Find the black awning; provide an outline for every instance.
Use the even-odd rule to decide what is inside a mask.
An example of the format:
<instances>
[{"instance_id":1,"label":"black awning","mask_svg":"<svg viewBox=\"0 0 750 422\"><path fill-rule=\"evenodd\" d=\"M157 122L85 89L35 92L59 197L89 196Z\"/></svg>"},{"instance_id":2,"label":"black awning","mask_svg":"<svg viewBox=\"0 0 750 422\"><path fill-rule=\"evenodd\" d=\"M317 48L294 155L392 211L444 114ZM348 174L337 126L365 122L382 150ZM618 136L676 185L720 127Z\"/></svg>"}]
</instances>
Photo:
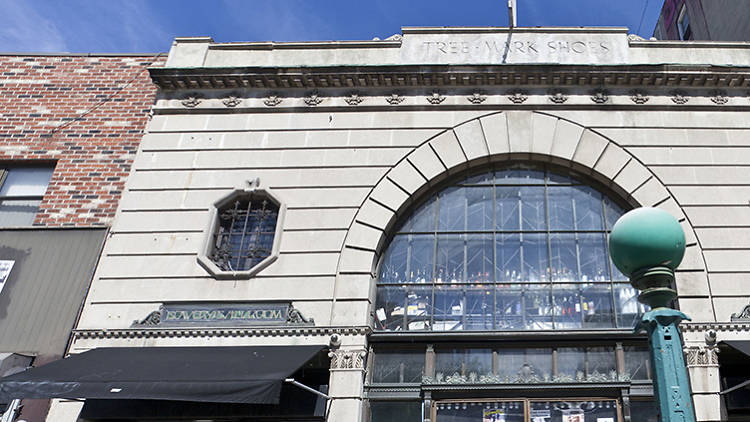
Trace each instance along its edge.
<instances>
[{"instance_id":1,"label":"black awning","mask_svg":"<svg viewBox=\"0 0 750 422\"><path fill-rule=\"evenodd\" d=\"M745 357L750 357L750 341L733 340L731 341L721 341L720 344L724 344L741 353L745 355ZM750 384L750 380L746 380L736 384L731 387L725 389L718 394L723 395L734 392L739 389L746 388ZM725 374L725 381L729 378L735 378L733 377L727 377Z\"/></svg>"},{"instance_id":2,"label":"black awning","mask_svg":"<svg viewBox=\"0 0 750 422\"><path fill-rule=\"evenodd\" d=\"M278 404L282 381L292 374L324 348L324 346L243 346L239 347L155 347L133 348L98 348L0 379L0 398L80 398L103 399L145 399L232 403Z\"/></svg>"},{"instance_id":3,"label":"black awning","mask_svg":"<svg viewBox=\"0 0 750 422\"><path fill-rule=\"evenodd\" d=\"M721 344L724 344L750 357L750 341L744 340L746 341L738 340L728 341L724 340L726 341L721 341Z\"/></svg>"}]
</instances>

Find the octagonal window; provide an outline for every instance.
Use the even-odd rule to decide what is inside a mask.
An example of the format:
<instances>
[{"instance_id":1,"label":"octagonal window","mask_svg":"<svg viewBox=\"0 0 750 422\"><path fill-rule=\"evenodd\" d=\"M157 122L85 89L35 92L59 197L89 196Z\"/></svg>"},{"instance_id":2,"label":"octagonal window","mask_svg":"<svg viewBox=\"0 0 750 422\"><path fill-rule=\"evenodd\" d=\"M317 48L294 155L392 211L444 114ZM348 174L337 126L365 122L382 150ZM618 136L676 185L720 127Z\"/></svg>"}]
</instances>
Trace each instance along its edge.
<instances>
[{"instance_id":1,"label":"octagonal window","mask_svg":"<svg viewBox=\"0 0 750 422\"><path fill-rule=\"evenodd\" d=\"M215 203L203 253L198 258L199 262L211 273L218 278L245 278L250 277L275 260L278 254L278 246L281 234L281 220L284 210L283 204L266 190L256 188L249 190L237 190Z\"/></svg>"}]
</instances>

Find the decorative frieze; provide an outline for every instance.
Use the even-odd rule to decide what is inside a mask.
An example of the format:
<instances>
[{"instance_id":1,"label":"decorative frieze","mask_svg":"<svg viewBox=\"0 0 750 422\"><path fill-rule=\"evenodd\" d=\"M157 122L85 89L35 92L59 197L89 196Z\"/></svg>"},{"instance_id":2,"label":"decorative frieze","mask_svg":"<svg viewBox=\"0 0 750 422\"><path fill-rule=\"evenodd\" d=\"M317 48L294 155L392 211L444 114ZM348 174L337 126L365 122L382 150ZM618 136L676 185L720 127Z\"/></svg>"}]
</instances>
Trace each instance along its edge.
<instances>
[{"instance_id":1,"label":"decorative frieze","mask_svg":"<svg viewBox=\"0 0 750 422\"><path fill-rule=\"evenodd\" d=\"M431 95L427 97L426 98L429 103L434 105L438 105L444 101L446 97L436 90L437 91L433 91Z\"/></svg>"},{"instance_id":2,"label":"decorative frieze","mask_svg":"<svg viewBox=\"0 0 750 422\"><path fill-rule=\"evenodd\" d=\"M470 103L475 104L479 104L483 103L486 99L487 97L480 91L474 91L472 94L467 97L467 99Z\"/></svg>"},{"instance_id":3,"label":"decorative frieze","mask_svg":"<svg viewBox=\"0 0 750 422\"><path fill-rule=\"evenodd\" d=\"M282 98L278 96L278 95L274 93L275 94L270 94L268 97L263 100L263 102L266 106L273 107L274 107L282 103Z\"/></svg>"},{"instance_id":4,"label":"decorative frieze","mask_svg":"<svg viewBox=\"0 0 750 422\"><path fill-rule=\"evenodd\" d=\"M239 96L237 95L230 95L228 96L222 100L222 103L227 107L231 108L235 107L241 103L241 99L237 97Z\"/></svg>"},{"instance_id":5,"label":"decorative frieze","mask_svg":"<svg viewBox=\"0 0 750 422\"><path fill-rule=\"evenodd\" d=\"M549 99L550 101L556 104L561 104L565 103L568 99L567 95L562 91L558 90L557 90L550 92Z\"/></svg>"},{"instance_id":6,"label":"decorative frieze","mask_svg":"<svg viewBox=\"0 0 750 422\"><path fill-rule=\"evenodd\" d=\"M678 90L676 90L671 92L671 100L676 104L681 105L685 104L690 100L687 96L684 91Z\"/></svg>"},{"instance_id":7,"label":"decorative frieze","mask_svg":"<svg viewBox=\"0 0 750 422\"><path fill-rule=\"evenodd\" d=\"M316 106L323 102L323 98L321 97L317 91L314 91L304 98L304 103L308 106Z\"/></svg>"},{"instance_id":8,"label":"decorative frieze","mask_svg":"<svg viewBox=\"0 0 750 422\"><path fill-rule=\"evenodd\" d=\"M569 106L586 107L627 106L636 107L647 103L652 107L669 107L675 105L697 107L712 107L728 103L731 96L744 95L744 91L728 93L722 90L707 91L700 89L629 89L613 87L581 88L555 88L549 91L539 87L529 90L518 87L507 90L477 89L467 95L466 90L457 87L431 91L428 95L421 97L432 106L463 108L479 105L528 105L552 107L563 104ZM259 98L251 91L233 91L226 93L194 92L186 96L175 93L173 98L166 92L154 108L157 114L175 110L184 113L186 108L195 108L201 112L241 107L245 109L271 107L285 108L312 107L325 103L327 107L348 107L361 105L368 98L381 97L386 103L367 104L372 107L400 106L405 107L420 107L419 98L424 92L418 89L393 91L384 94L381 89L369 91L354 90L348 91L338 88L319 90L307 92L290 89L272 93L264 98ZM750 105L737 103L735 107Z\"/></svg>"},{"instance_id":9,"label":"decorative frieze","mask_svg":"<svg viewBox=\"0 0 750 422\"><path fill-rule=\"evenodd\" d=\"M594 91L590 97L591 101L597 104L602 104L606 103L609 99L608 92L603 89L599 89Z\"/></svg>"},{"instance_id":10,"label":"decorative frieze","mask_svg":"<svg viewBox=\"0 0 750 422\"><path fill-rule=\"evenodd\" d=\"M739 320L728 323L696 323L684 322L679 325L682 332L700 332L712 330L719 332L745 332L750 333L750 321Z\"/></svg>"},{"instance_id":11,"label":"decorative frieze","mask_svg":"<svg viewBox=\"0 0 750 422\"><path fill-rule=\"evenodd\" d=\"M181 104L186 107L191 108L193 108L199 105L202 101L202 97L204 97L199 93L197 93L193 92L195 93L190 93L188 94L182 99Z\"/></svg>"},{"instance_id":12,"label":"decorative frieze","mask_svg":"<svg viewBox=\"0 0 750 422\"><path fill-rule=\"evenodd\" d=\"M331 363L330 370L363 370L367 353L365 350L349 350L340 349L331 351L328 355L331 359Z\"/></svg>"},{"instance_id":13,"label":"decorative frieze","mask_svg":"<svg viewBox=\"0 0 750 422\"><path fill-rule=\"evenodd\" d=\"M360 96L358 92L350 92L349 96L345 97L345 101L348 105L352 106L356 106L360 104L364 99L364 98Z\"/></svg>"},{"instance_id":14,"label":"decorative frieze","mask_svg":"<svg viewBox=\"0 0 750 422\"><path fill-rule=\"evenodd\" d=\"M515 90L510 92L509 91L508 98L512 103L516 104L520 104L524 102L528 99L528 96L526 92L521 90Z\"/></svg>"},{"instance_id":15,"label":"decorative frieze","mask_svg":"<svg viewBox=\"0 0 750 422\"><path fill-rule=\"evenodd\" d=\"M393 105L397 105L403 102L405 98L399 94L397 93L392 93L391 95L386 97L385 99L387 103Z\"/></svg>"},{"instance_id":16,"label":"decorative frieze","mask_svg":"<svg viewBox=\"0 0 750 422\"><path fill-rule=\"evenodd\" d=\"M630 96L631 101L635 103L640 105L644 104L649 101L649 97L648 96L644 91L640 90L632 90Z\"/></svg>"},{"instance_id":17,"label":"decorative frieze","mask_svg":"<svg viewBox=\"0 0 750 422\"><path fill-rule=\"evenodd\" d=\"M729 99L725 91L721 90L714 90L710 92L710 98L712 102L718 105L722 105L726 104L729 100Z\"/></svg>"}]
</instances>

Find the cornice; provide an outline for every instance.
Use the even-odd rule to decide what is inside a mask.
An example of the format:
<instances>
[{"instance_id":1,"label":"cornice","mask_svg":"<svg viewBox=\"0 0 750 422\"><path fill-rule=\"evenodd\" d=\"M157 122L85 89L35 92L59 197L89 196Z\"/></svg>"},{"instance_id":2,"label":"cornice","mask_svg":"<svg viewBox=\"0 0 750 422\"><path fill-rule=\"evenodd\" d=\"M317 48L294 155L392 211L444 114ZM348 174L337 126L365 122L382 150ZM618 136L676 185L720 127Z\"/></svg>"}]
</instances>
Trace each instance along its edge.
<instances>
[{"instance_id":1,"label":"cornice","mask_svg":"<svg viewBox=\"0 0 750 422\"><path fill-rule=\"evenodd\" d=\"M225 327L217 328L206 327L198 328L194 327L186 328L157 328L135 327L120 329L77 329L73 331L74 339L109 339L132 338L178 338L203 337L207 338L226 337L284 337L307 336L328 336L332 334L349 335L368 335L372 330L368 327L257 327L229 328Z\"/></svg>"},{"instance_id":2,"label":"cornice","mask_svg":"<svg viewBox=\"0 0 750 422\"><path fill-rule=\"evenodd\" d=\"M703 65L609 65L605 66L539 64L533 65L405 65L306 67L244 67L218 68L171 68L155 67L148 69L155 84L164 91L212 89L277 89L378 88L455 87L503 86L512 87L566 87L579 86L602 87L628 87L745 88L750 87L750 67Z\"/></svg>"}]
</instances>

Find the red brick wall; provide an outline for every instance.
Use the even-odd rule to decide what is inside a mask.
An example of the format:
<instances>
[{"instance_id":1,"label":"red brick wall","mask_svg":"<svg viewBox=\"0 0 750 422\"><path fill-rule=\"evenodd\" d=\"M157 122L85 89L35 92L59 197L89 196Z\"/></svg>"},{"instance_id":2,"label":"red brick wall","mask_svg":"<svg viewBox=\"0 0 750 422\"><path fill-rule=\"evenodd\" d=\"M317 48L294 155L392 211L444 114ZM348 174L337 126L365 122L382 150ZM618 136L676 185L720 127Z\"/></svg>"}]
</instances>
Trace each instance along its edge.
<instances>
[{"instance_id":1,"label":"red brick wall","mask_svg":"<svg viewBox=\"0 0 750 422\"><path fill-rule=\"evenodd\" d=\"M34 226L108 226L113 217L154 100L156 89L150 80L147 68L165 62L164 54L148 56L0 56L0 164L27 162L55 162L55 170L35 221Z\"/></svg>"}]
</instances>

